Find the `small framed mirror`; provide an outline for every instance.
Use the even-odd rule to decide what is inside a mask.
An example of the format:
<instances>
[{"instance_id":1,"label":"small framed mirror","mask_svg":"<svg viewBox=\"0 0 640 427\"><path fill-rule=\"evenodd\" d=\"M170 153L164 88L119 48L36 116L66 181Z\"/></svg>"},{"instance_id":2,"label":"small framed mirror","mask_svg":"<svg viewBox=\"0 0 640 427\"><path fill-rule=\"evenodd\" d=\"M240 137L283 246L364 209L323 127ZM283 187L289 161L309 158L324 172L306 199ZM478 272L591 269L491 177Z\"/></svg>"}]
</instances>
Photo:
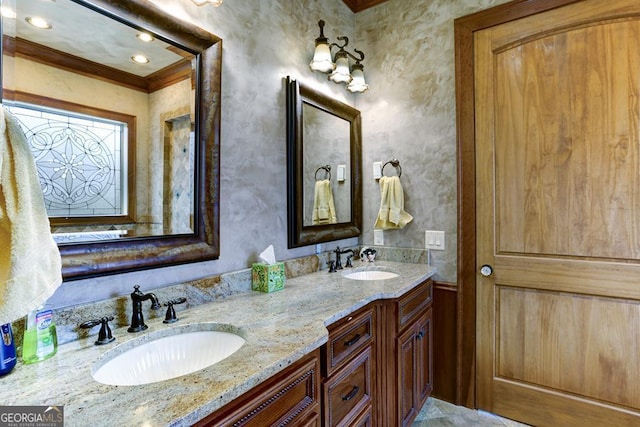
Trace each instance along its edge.
<instances>
[{"instance_id":1,"label":"small framed mirror","mask_svg":"<svg viewBox=\"0 0 640 427\"><path fill-rule=\"evenodd\" d=\"M286 84L287 120L287 175L288 221L288 247L290 248L359 236L361 232L362 214L362 204L361 116L359 110L305 86L287 76Z\"/></svg>"}]
</instances>

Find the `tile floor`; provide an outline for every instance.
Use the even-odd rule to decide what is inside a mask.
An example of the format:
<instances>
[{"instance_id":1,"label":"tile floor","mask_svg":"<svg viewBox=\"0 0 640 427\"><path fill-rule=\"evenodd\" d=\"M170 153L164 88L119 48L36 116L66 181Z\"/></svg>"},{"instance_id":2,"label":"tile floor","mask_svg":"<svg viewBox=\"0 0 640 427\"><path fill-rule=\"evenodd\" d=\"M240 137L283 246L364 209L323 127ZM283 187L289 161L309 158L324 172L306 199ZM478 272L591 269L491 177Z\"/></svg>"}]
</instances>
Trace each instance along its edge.
<instances>
[{"instance_id":1,"label":"tile floor","mask_svg":"<svg viewBox=\"0 0 640 427\"><path fill-rule=\"evenodd\" d=\"M494 427L526 427L526 425L485 412L454 405L444 401L432 398L429 398L414 421L412 427L429 427L452 426Z\"/></svg>"}]
</instances>

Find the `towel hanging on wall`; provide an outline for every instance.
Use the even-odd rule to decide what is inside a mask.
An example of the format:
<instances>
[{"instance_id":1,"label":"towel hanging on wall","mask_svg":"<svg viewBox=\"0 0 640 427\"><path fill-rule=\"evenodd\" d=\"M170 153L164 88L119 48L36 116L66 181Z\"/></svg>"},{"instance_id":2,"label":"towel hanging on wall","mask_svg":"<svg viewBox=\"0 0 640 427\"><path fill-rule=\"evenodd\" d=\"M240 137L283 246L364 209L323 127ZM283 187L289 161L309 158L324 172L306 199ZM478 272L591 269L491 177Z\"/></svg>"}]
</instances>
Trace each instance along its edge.
<instances>
[{"instance_id":1,"label":"towel hanging on wall","mask_svg":"<svg viewBox=\"0 0 640 427\"><path fill-rule=\"evenodd\" d=\"M312 221L313 225L328 224L333 224L337 223L336 213L332 191L331 184L328 179L321 180L317 181L316 180L314 192L314 201Z\"/></svg>"},{"instance_id":2,"label":"towel hanging on wall","mask_svg":"<svg viewBox=\"0 0 640 427\"><path fill-rule=\"evenodd\" d=\"M61 260L58 248L51 235L49 222L39 181L34 159L25 136L15 118L5 108L0 108L0 296L0 324L11 322L25 315L30 311L45 303L61 283Z\"/></svg>"},{"instance_id":3,"label":"towel hanging on wall","mask_svg":"<svg viewBox=\"0 0 640 427\"><path fill-rule=\"evenodd\" d=\"M376 229L400 229L412 221L413 217L404 210L404 198L403 189L398 176L382 176L379 181L381 193L381 198L380 209L374 227Z\"/></svg>"}]
</instances>

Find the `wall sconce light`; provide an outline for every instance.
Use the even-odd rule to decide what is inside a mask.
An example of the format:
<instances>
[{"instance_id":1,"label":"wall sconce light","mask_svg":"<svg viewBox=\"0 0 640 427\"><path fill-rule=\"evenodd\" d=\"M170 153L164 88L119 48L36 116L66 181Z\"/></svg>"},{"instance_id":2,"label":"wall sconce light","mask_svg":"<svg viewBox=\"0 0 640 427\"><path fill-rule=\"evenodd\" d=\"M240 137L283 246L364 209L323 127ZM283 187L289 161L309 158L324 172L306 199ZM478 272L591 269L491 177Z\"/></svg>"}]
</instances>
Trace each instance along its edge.
<instances>
[{"instance_id":1,"label":"wall sconce light","mask_svg":"<svg viewBox=\"0 0 640 427\"><path fill-rule=\"evenodd\" d=\"M345 49L349 42L349 38L344 35L336 38L344 44L330 43L323 33L325 23L322 19L318 23L320 29L320 33L319 37L315 39L315 50L313 59L309 65L311 70L328 74L329 73L328 79L336 83L343 83L347 84L347 90L360 93L368 90L369 86L366 84L363 70L364 68L360 61L364 60L364 52L354 49L356 56ZM335 46L338 50L333 59L331 53L331 48ZM353 59L355 62L350 69L349 58Z\"/></svg>"},{"instance_id":2,"label":"wall sconce light","mask_svg":"<svg viewBox=\"0 0 640 427\"><path fill-rule=\"evenodd\" d=\"M191 1L197 5L197 6L201 6L206 4L209 3L216 7L220 6L223 2L223 0L193 0Z\"/></svg>"}]
</instances>

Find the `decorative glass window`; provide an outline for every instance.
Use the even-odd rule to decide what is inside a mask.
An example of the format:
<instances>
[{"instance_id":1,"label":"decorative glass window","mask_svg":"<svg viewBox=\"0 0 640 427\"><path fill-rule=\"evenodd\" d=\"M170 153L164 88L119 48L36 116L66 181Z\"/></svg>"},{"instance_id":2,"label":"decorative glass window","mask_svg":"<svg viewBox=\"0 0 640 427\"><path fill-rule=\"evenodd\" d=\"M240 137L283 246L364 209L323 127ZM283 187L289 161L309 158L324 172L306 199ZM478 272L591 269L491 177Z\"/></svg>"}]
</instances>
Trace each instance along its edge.
<instances>
[{"instance_id":1,"label":"decorative glass window","mask_svg":"<svg viewBox=\"0 0 640 427\"><path fill-rule=\"evenodd\" d=\"M68 218L81 217L108 217L128 215L128 196L127 184L128 162L128 127L126 122L114 120L53 108L19 102L7 104L9 110L19 122L31 147L35 160L48 214L51 218L60 217Z\"/></svg>"}]
</instances>

